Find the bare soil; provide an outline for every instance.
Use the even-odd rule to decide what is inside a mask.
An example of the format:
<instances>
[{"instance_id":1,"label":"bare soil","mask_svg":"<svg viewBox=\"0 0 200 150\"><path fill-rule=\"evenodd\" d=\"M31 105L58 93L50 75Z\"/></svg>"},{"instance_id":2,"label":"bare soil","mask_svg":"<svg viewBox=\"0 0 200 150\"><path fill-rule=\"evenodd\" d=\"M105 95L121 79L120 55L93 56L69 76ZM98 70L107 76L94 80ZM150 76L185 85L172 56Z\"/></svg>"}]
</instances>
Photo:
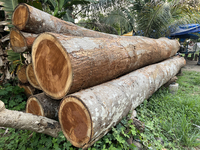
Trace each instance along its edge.
<instances>
[{"instance_id":1,"label":"bare soil","mask_svg":"<svg viewBox=\"0 0 200 150\"><path fill-rule=\"evenodd\" d=\"M183 67L182 70L193 71L195 71L200 72L200 65L197 65L197 62L199 61L190 60L186 59L186 66Z\"/></svg>"}]
</instances>

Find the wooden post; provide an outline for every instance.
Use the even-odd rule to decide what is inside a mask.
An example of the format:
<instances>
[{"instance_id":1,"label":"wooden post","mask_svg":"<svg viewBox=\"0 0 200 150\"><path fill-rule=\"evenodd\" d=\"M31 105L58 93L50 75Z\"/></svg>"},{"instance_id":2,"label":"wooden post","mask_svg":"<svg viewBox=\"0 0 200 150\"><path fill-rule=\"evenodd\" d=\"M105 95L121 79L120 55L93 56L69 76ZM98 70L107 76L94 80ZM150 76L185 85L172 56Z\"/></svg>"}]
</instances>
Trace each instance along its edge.
<instances>
[{"instance_id":1,"label":"wooden post","mask_svg":"<svg viewBox=\"0 0 200 150\"><path fill-rule=\"evenodd\" d=\"M171 78L177 74L181 67L182 67L186 64L185 59L178 56L176 56L160 63L148 66L137 70L119 78L103 84L72 94L68 96L63 99L60 105L59 112L59 121L61 125L62 130L65 136L74 146L79 147L85 149L89 147L102 137L114 126L124 117L131 111L132 111L138 106L146 99L147 99L164 84Z\"/></svg>"}]
</instances>

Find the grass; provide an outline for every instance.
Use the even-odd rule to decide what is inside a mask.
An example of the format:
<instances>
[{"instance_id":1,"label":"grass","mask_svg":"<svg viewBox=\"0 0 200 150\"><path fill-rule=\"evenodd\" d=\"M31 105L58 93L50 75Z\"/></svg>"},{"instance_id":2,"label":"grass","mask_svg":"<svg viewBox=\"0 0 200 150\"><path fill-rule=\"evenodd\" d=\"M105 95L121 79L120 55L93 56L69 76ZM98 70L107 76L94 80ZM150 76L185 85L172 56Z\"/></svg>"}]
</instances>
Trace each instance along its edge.
<instances>
[{"instance_id":1,"label":"grass","mask_svg":"<svg viewBox=\"0 0 200 150\"><path fill-rule=\"evenodd\" d=\"M185 71L183 76L179 76L178 82L179 84L179 89L177 94L173 95L169 93L168 89L161 89L155 93L153 95L149 100L144 102L139 108L137 108L139 120L143 121L147 126L144 133L143 132L142 137L145 142L147 147L152 147L155 149L160 149L157 147L164 147L168 149L184 149L189 148L196 147L200 145L200 141L198 140L200 137L200 129L194 125L200 125L200 72L194 72ZM156 139L157 137L162 138L165 144L159 144Z\"/></svg>"},{"instance_id":2,"label":"grass","mask_svg":"<svg viewBox=\"0 0 200 150\"><path fill-rule=\"evenodd\" d=\"M200 125L200 72L188 71L184 71L182 76L178 77L179 88L178 92L174 95L171 94L168 89L161 88L160 90L153 94L151 98L147 100L136 109L138 119L144 123L145 123L145 128L144 133L134 128L130 121L125 118L105 136L93 145L90 150L106 149L110 150L125 149L135 149L135 145L128 146L126 141L128 137L132 136L136 140L143 144L145 148L142 149L157 150L168 149L179 150L192 149L200 147L200 129L196 125ZM40 150L50 149L61 150L65 149L70 150L74 150L79 149L74 147L67 141L61 132L57 138L54 138L46 135L33 132L25 130L9 129L7 133L5 134L6 127L5 129L0 129L0 150L18 149L23 150ZM14 87L11 88L17 91L8 95L13 95L12 98L17 98L21 103L21 99L16 93L20 91ZM9 92L13 91L8 84L3 93L0 92L1 95L7 96L6 91ZM13 102L12 100L6 103L9 108ZM129 128L132 133L125 133L126 128ZM14 103L12 108L16 107ZM5 96L5 101L7 98Z\"/></svg>"}]
</instances>

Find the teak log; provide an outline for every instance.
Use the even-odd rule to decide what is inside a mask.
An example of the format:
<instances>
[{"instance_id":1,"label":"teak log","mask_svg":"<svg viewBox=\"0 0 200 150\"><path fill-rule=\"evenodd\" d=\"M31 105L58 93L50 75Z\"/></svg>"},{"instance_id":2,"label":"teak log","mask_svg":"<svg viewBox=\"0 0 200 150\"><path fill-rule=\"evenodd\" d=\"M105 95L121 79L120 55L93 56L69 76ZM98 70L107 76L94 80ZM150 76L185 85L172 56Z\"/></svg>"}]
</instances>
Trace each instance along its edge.
<instances>
[{"instance_id":1,"label":"teak log","mask_svg":"<svg viewBox=\"0 0 200 150\"><path fill-rule=\"evenodd\" d=\"M20 30L27 32L34 33L38 33L49 32L60 33L72 36L80 36L91 37L95 37L112 38L117 36L115 35L107 34L91 30L78 26L70 22L67 22L57 18L45 12L35 8L26 4L19 4L15 9L12 16L12 24L17 28Z\"/></svg>"},{"instance_id":2,"label":"teak log","mask_svg":"<svg viewBox=\"0 0 200 150\"><path fill-rule=\"evenodd\" d=\"M186 64L185 59L178 56L169 59L157 64L148 66L111 81L70 95L64 98L61 102L58 115L62 130L65 136L74 146L78 147L82 147L86 148L103 136L124 117L131 111L132 111L138 106L146 99L147 99L164 84L171 78L177 74L180 68Z\"/></svg>"},{"instance_id":3,"label":"teak log","mask_svg":"<svg viewBox=\"0 0 200 150\"><path fill-rule=\"evenodd\" d=\"M61 131L60 125L59 122L56 121L45 117L33 115L29 113L25 113L17 111L14 111L6 109L4 104L1 100L0 102L0 126L3 127L8 127L17 129L30 130L35 132L42 133L49 135L53 137L57 137L58 136L58 132Z\"/></svg>"},{"instance_id":4,"label":"teak log","mask_svg":"<svg viewBox=\"0 0 200 150\"><path fill-rule=\"evenodd\" d=\"M31 48L33 43L35 39L38 35L36 34L21 32L17 29L16 28L12 28L10 32L10 39L11 47L15 53L16 52L21 53L27 51L31 51Z\"/></svg>"},{"instance_id":5,"label":"teak log","mask_svg":"<svg viewBox=\"0 0 200 150\"><path fill-rule=\"evenodd\" d=\"M32 96L28 98L26 108L26 112L29 113L33 113L31 114L42 116L53 119L57 119L58 117L58 109L60 102L61 101L54 100L47 96L43 93L39 93L41 94L37 94Z\"/></svg>"},{"instance_id":6,"label":"teak log","mask_svg":"<svg viewBox=\"0 0 200 150\"><path fill-rule=\"evenodd\" d=\"M21 83L28 83L28 80L26 74L26 69L27 65L22 65L20 69L17 71L17 75L18 79Z\"/></svg>"},{"instance_id":7,"label":"teak log","mask_svg":"<svg viewBox=\"0 0 200 150\"><path fill-rule=\"evenodd\" d=\"M100 138L102 137L114 126L124 117L131 111L132 111L138 106L146 99L147 99L164 84L171 78L177 74L181 67L183 67L186 63L184 58L177 56L169 59L157 64L151 65L135 71L119 78L103 84L72 94L64 98L61 102L59 110L59 121L61 125L62 130L65 136L74 146L79 147L86 148L90 146Z\"/></svg>"},{"instance_id":8,"label":"teak log","mask_svg":"<svg viewBox=\"0 0 200 150\"><path fill-rule=\"evenodd\" d=\"M29 97L33 95L34 95L35 91L35 88L30 85L29 83L23 84L19 83L18 85L19 87L24 89L24 92L27 97Z\"/></svg>"},{"instance_id":9,"label":"teak log","mask_svg":"<svg viewBox=\"0 0 200 150\"><path fill-rule=\"evenodd\" d=\"M161 61L175 55L179 48L179 42L176 40L171 40L166 38L154 39L138 36L128 37L122 36L114 39L83 37L74 37L53 33L42 33L36 39L32 47L32 60L35 76L41 88L46 94L54 99L62 99L68 92L71 93L102 83L147 65Z\"/></svg>"},{"instance_id":10,"label":"teak log","mask_svg":"<svg viewBox=\"0 0 200 150\"><path fill-rule=\"evenodd\" d=\"M35 88L41 90L41 89L35 77L32 64L29 64L26 68L26 76L30 84Z\"/></svg>"}]
</instances>

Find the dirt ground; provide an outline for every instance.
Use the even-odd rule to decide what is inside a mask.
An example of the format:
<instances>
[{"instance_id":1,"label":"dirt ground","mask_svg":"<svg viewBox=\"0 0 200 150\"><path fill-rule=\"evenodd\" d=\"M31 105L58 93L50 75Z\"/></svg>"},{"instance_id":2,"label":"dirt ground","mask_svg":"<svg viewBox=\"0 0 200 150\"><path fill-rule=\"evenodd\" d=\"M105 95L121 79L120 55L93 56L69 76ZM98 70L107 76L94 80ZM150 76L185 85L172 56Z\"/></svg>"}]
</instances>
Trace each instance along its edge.
<instances>
[{"instance_id":1,"label":"dirt ground","mask_svg":"<svg viewBox=\"0 0 200 150\"><path fill-rule=\"evenodd\" d=\"M197 61L191 60L193 61L186 59L186 66L183 67L182 70L195 71L200 72L200 65L197 65Z\"/></svg>"}]
</instances>

